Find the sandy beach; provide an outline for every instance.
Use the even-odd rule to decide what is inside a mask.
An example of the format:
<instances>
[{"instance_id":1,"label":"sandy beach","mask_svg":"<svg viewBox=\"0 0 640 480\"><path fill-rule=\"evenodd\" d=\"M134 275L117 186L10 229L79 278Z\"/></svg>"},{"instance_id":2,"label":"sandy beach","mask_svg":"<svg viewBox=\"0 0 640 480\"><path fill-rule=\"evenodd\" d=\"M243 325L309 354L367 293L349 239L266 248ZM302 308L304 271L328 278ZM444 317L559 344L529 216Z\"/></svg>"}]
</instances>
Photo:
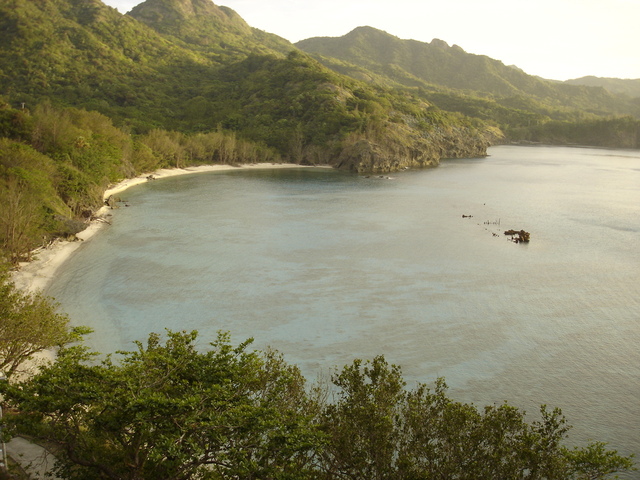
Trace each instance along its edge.
<instances>
[{"instance_id":1,"label":"sandy beach","mask_svg":"<svg viewBox=\"0 0 640 480\"><path fill-rule=\"evenodd\" d=\"M77 248L107 225L110 208L105 205L95 213L94 218L86 229L76 235L77 241L56 240L48 247L34 250L32 262L22 262L12 274L12 279L16 287L26 292L35 292L44 290L53 279L57 270L73 253ZM154 181L174 176L216 171L243 169L301 168L298 164L278 164L266 163L264 164L246 164L238 166L222 165L208 165L169 169L163 169L143 174L133 178L126 179L110 187L104 192L103 199L108 199L111 195L116 195L132 187L149 181L148 177L152 174Z\"/></svg>"}]
</instances>

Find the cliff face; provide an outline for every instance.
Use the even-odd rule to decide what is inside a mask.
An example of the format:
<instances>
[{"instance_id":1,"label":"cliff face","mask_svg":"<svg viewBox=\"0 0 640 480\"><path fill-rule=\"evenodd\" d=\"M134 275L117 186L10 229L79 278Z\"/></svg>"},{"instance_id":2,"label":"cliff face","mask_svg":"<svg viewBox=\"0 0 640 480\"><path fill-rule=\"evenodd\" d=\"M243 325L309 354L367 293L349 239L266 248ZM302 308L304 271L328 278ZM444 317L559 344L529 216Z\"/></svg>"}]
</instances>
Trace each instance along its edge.
<instances>
[{"instance_id":1,"label":"cliff face","mask_svg":"<svg viewBox=\"0 0 640 480\"><path fill-rule=\"evenodd\" d=\"M346 144L338 156L335 163L336 168L354 171L360 173L386 173L401 170L407 168L421 168L437 166L442 159L453 158L473 158L487 156L487 149L490 144L486 136L480 132L462 128L453 129L437 129L419 137L411 139L410 143L403 143L385 138L378 140L362 138Z\"/></svg>"},{"instance_id":2,"label":"cliff face","mask_svg":"<svg viewBox=\"0 0 640 480\"><path fill-rule=\"evenodd\" d=\"M345 147L337 159L336 168L354 171L360 173L386 173L413 167L429 167L438 165L440 159L427 150L407 149L402 152L393 151L383 148L378 144L371 141L363 139Z\"/></svg>"}]
</instances>

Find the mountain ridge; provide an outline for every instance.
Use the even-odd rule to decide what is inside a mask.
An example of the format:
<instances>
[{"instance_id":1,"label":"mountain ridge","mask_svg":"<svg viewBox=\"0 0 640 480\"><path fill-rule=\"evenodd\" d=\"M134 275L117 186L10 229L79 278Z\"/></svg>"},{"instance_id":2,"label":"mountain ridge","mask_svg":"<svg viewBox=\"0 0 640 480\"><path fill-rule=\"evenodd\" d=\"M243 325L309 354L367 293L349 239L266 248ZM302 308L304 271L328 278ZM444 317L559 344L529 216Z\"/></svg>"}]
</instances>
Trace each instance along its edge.
<instances>
[{"instance_id":1,"label":"mountain ridge","mask_svg":"<svg viewBox=\"0 0 640 480\"><path fill-rule=\"evenodd\" d=\"M482 55L470 54L457 45L449 46L444 40L434 39L431 43L402 39L372 27L359 27L340 37L315 37L295 43L298 48L310 54L340 59L385 75L404 86L416 86L416 78L422 86L437 85L464 91L479 92L505 98L521 95L547 99L551 102L563 102L574 108L584 108L582 97L586 94L592 98L590 108L603 110L604 106L614 105L609 113L630 114L631 110L605 90L585 90L583 86L559 84L532 76L519 69L504 65L501 61Z\"/></svg>"},{"instance_id":2,"label":"mountain ridge","mask_svg":"<svg viewBox=\"0 0 640 480\"><path fill-rule=\"evenodd\" d=\"M145 0L126 14L164 35L170 35L194 46L209 48L214 48L221 43L227 44L223 48L235 48L246 47L247 39L268 48L260 48L255 44L252 50L267 53L270 48L281 53L286 53L294 48L290 42L276 35L261 31L248 25L242 17L229 7L219 6L208 0Z\"/></svg>"},{"instance_id":3,"label":"mountain ridge","mask_svg":"<svg viewBox=\"0 0 640 480\"><path fill-rule=\"evenodd\" d=\"M626 79L606 77L588 76L567 80L563 83L574 85L578 85L602 87L611 92L614 93L626 95L632 98L640 98L640 79Z\"/></svg>"},{"instance_id":4,"label":"mountain ridge","mask_svg":"<svg viewBox=\"0 0 640 480\"><path fill-rule=\"evenodd\" d=\"M507 141L524 142L560 143L632 148L640 148L640 137L634 126L640 117L640 101L608 90L600 85L588 86L552 81L529 75L523 71L483 55L469 54L457 45L450 46L444 41L435 39L430 43L402 39L371 27L359 27L340 37L317 37L297 42L296 46L306 52L331 69L369 83L410 91L443 110L457 112L486 122L502 130ZM632 121L617 121L618 117L626 117ZM593 136L594 130L602 133Z\"/></svg>"}]
</instances>

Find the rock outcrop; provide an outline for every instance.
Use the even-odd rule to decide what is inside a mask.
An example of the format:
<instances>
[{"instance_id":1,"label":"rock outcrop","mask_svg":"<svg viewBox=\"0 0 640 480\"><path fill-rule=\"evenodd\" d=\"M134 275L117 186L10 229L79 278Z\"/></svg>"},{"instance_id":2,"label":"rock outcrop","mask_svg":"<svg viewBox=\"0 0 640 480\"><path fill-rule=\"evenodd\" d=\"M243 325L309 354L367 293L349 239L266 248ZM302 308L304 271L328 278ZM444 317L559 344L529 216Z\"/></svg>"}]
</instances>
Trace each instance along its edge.
<instances>
[{"instance_id":1,"label":"rock outcrop","mask_svg":"<svg viewBox=\"0 0 640 480\"><path fill-rule=\"evenodd\" d=\"M420 168L437 166L442 159L453 158L473 158L486 156L489 143L485 137L478 132L467 131L462 129L451 129L443 130L434 129L434 131L421 135L414 134L405 136L402 142L395 139L385 138L374 140L363 138L346 145L339 154L335 163L335 167L360 173L384 173L396 171L408 168Z\"/></svg>"},{"instance_id":2,"label":"rock outcrop","mask_svg":"<svg viewBox=\"0 0 640 480\"><path fill-rule=\"evenodd\" d=\"M523 230L518 231L511 229L504 232L504 235L511 236L512 241L516 243L528 243L530 240L530 233Z\"/></svg>"}]
</instances>

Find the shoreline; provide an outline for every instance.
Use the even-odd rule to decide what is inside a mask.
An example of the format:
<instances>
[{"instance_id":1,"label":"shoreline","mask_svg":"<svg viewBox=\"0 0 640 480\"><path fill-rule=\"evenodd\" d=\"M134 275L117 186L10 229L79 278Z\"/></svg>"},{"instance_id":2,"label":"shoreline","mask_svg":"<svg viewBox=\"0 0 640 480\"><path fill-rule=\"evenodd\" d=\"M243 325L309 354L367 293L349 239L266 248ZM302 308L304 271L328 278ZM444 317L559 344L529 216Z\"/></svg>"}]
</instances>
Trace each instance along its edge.
<instances>
[{"instance_id":1,"label":"shoreline","mask_svg":"<svg viewBox=\"0 0 640 480\"><path fill-rule=\"evenodd\" d=\"M84 242L89 240L107 224L106 220L110 207L104 205L94 214L94 218L87 227L76 235L77 240L71 241L56 239L48 247L40 247L32 252L33 258L30 262L21 262L16 269L11 272L11 279L17 288L26 293L42 292L48 287L58 269ZM142 174L132 178L125 179L107 188L103 194L103 201L132 187L149 182L148 176L152 175L154 180L183 175L219 171L243 169L309 168L333 168L329 166L308 166L286 163L279 164L271 163L257 164L242 164L237 166L227 165L205 165L180 168L159 169L153 172Z\"/></svg>"}]
</instances>

